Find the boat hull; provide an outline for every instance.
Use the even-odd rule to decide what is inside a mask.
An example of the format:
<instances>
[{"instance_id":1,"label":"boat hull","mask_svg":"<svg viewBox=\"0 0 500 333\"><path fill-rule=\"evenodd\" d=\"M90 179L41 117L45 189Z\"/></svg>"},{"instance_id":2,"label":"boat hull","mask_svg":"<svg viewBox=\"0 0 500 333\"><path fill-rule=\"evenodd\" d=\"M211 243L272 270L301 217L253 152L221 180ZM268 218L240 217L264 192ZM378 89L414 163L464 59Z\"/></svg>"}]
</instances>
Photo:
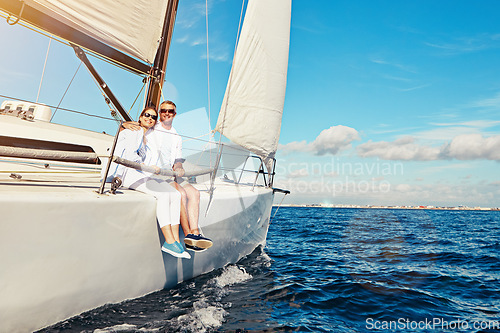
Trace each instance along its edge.
<instances>
[{"instance_id":1,"label":"boat hull","mask_svg":"<svg viewBox=\"0 0 500 333\"><path fill-rule=\"evenodd\" d=\"M157 226L155 214L156 200L151 196L128 190L119 190L116 195L96 194L97 184L30 184L22 181L0 183L1 210L3 217L0 223L0 251L8 255L2 256L2 270L0 274L0 332L30 332L53 324L88 310L104 305L142 296L151 292L170 287L204 273L237 261L265 242L273 198L272 190L258 187L219 184L216 190L208 214L204 216L210 198L204 185L198 186L201 193L200 225L205 235L214 241L213 247L204 252L194 253L191 260L175 258L160 251L162 236Z\"/></svg>"}]
</instances>

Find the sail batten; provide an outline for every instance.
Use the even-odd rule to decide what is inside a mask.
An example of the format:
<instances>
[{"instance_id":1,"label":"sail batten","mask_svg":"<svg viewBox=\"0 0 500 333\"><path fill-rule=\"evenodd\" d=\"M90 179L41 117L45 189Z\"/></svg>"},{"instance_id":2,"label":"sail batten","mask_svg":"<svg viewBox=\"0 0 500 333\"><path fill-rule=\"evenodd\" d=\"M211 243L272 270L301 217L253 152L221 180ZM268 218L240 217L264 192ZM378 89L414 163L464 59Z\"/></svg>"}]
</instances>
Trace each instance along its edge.
<instances>
[{"instance_id":1,"label":"sail batten","mask_svg":"<svg viewBox=\"0 0 500 333\"><path fill-rule=\"evenodd\" d=\"M255 153L265 160L273 158L277 149L280 132L286 85L289 45L291 10L291 0L251 0L248 5L229 80L217 123L216 130L231 140Z\"/></svg>"}]
</instances>

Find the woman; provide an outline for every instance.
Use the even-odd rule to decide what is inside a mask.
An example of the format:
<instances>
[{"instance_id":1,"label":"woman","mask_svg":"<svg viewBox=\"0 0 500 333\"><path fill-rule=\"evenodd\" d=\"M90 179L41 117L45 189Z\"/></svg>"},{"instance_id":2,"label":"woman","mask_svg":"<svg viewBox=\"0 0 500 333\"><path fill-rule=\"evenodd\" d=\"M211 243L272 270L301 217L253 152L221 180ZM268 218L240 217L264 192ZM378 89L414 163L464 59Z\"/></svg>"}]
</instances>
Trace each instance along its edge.
<instances>
[{"instance_id":1,"label":"woman","mask_svg":"<svg viewBox=\"0 0 500 333\"><path fill-rule=\"evenodd\" d=\"M190 255L185 250L179 241L180 206L181 202L181 194L166 181L162 179L152 177L152 174L113 163L110 169L110 176L107 178L119 177L122 181L122 185L130 189L137 190L154 196L157 200L157 220L165 239L161 250L176 257L189 259ZM151 165L150 161L157 161L156 153L148 147L146 136L146 132L152 129L155 124L158 117L156 110L152 107L146 107L140 114L138 122L143 130L136 131L125 129L119 133L114 155L135 162L147 165Z\"/></svg>"}]
</instances>

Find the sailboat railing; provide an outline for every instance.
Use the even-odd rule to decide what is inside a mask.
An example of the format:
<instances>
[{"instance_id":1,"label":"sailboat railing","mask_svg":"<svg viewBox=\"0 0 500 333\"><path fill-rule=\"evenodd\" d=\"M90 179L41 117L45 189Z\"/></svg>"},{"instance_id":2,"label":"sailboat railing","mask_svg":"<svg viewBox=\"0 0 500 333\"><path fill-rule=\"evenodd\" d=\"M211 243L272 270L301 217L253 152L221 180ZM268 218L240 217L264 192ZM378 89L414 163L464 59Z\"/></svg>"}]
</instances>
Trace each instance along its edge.
<instances>
[{"instance_id":1,"label":"sailboat railing","mask_svg":"<svg viewBox=\"0 0 500 333\"><path fill-rule=\"evenodd\" d=\"M262 159L258 156L252 155L250 155L246 157L246 158L240 173L237 183L241 183L241 179L243 175L244 171L245 172L255 173L256 175L253 185L254 186L256 185L258 178L259 174L262 174L263 180L265 185L271 187L272 187L273 182L275 173L274 171L276 163L276 161L273 157L273 168L270 172L266 172L264 169L264 164ZM258 170L253 170L245 169L247 162L250 158L253 158L259 160L260 164ZM267 181L266 176L267 174L269 178L269 182Z\"/></svg>"}]
</instances>

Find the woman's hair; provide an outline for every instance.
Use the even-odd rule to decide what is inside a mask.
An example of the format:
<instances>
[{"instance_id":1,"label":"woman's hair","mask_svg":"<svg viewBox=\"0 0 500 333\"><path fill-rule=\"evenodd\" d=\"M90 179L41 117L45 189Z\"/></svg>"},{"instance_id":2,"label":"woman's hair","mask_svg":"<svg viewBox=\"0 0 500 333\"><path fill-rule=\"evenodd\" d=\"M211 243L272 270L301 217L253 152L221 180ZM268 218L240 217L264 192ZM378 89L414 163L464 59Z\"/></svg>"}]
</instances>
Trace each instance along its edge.
<instances>
[{"instance_id":1,"label":"woman's hair","mask_svg":"<svg viewBox=\"0 0 500 333\"><path fill-rule=\"evenodd\" d=\"M146 113L148 110L152 110L155 111L156 115L158 114L154 106L147 106L149 107L145 107L139 116L139 118L143 116L145 112Z\"/></svg>"}]
</instances>

